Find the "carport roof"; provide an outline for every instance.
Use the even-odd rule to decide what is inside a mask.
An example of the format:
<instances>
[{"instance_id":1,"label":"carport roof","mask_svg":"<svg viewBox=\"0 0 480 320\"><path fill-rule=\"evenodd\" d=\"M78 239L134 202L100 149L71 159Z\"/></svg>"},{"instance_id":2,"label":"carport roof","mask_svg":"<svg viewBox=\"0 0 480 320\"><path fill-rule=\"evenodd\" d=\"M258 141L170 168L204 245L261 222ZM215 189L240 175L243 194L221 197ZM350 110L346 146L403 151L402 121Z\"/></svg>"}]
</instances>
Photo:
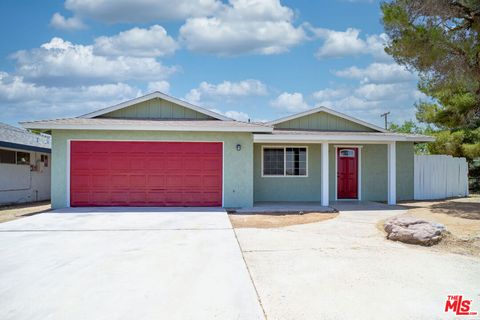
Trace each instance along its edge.
<instances>
[{"instance_id":1,"label":"carport roof","mask_svg":"<svg viewBox=\"0 0 480 320\"><path fill-rule=\"evenodd\" d=\"M219 121L215 120L164 120L142 119L123 119L101 118L64 118L66 119L44 120L29 122L21 122L22 126L29 129L50 130L54 129L67 130L124 130L147 131L193 131L228 132L256 132L271 133L273 128L269 126L256 123L249 123L232 120Z\"/></svg>"}]
</instances>

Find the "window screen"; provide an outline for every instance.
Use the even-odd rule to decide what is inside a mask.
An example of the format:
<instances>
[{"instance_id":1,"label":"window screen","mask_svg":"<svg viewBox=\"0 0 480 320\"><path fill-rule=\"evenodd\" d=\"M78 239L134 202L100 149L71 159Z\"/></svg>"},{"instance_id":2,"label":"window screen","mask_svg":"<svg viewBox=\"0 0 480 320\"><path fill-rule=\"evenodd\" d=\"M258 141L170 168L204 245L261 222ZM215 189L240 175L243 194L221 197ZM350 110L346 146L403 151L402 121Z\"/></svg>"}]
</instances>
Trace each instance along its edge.
<instances>
[{"instance_id":1,"label":"window screen","mask_svg":"<svg viewBox=\"0 0 480 320\"><path fill-rule=\"evenodd\" d=\"M297 176L306 176L306 148L286 148L286 175Z\"/></svg>"},{"instance_id":2,"label":"window screen","mask_svg":"<svg viewBox=\"0 0 480 320\"><path fill-rule=\"evenodd\" d=\"M0 163L4 163L15 164L16 162L15 155L15 151L0 149Z\"/></svg>"},{"instance_id":3,"label":"window screen","mask_svg":"<svg viewBox=\"0 0 480 320\"><path fill-rule=\"evenodd\" d=\"M30 155L29 153L21 152L17 152L17 158L16 156L17 162L17 164L22 164L29 165L30 163Z\"/></svg>"},{"instance_id":4,"label":"window screen","mask_svg":"<svg viewBox=\"0 0 480 320\"><path fill-rule=\"evenodd\" d=\"M263 175L277 175L284 176L284 148L264 148L263 151Z\"/></svg>"},{"instance_id":5,"label":"window screen","mask_svg":"<svg viewBox=\"0 0 480 320\"><path fill-rule=\"evenodd\" d=\"M263 148L263 176L307 176L307 150L305 147L301 148L295 147L284 147L280 148Z\"/></svg>"}]
</instances>

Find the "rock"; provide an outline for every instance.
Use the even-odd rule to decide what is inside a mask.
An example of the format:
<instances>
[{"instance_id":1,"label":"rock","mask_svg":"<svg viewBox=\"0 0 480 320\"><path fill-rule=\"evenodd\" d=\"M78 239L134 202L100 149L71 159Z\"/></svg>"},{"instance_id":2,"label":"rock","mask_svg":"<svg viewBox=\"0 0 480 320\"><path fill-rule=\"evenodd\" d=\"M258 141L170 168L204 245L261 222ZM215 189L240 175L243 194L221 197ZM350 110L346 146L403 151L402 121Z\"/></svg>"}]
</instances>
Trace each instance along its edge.
<instances>
[{"instance_id":1,"label":"rock","mask_svg":"<svg viewBox=\"0 0 480 320\"><path fill-rule=\"evenodd\" d=\"M426 246L431 246L438 243L442 238L446 232L446 227L442 224L428 221L408 216L399 216L387 220L384 224L384 228L387 233L387 238L394 241L399 241L410 244L416 244Z\"/></svg>"}]
</instances>

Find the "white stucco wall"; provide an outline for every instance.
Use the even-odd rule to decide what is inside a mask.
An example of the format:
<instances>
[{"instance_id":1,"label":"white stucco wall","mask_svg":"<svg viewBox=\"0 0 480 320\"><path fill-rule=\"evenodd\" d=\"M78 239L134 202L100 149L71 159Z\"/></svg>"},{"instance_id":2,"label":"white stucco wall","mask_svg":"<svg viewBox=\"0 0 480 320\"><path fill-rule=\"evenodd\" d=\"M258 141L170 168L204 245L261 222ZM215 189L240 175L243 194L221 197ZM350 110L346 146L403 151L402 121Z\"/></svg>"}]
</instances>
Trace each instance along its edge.
<instances>
[{"instance_id":1,"label":"white stucco wall","mask_svg":"<svg viewBox=\"0 0 480 320\"><path fill-rule=\"evenodd\" d=\"M48 167L44 167L40 161L42 153L36 152L30 152L30 164L38 167L35 171L31 171L29 165L23 165L0 163L0 205L5 204L21 203L46 200L50 200L50 179L51 155L47 153L49 160ZM22 150L17 151L26 152Z\"/></svg>"}]
</instances>

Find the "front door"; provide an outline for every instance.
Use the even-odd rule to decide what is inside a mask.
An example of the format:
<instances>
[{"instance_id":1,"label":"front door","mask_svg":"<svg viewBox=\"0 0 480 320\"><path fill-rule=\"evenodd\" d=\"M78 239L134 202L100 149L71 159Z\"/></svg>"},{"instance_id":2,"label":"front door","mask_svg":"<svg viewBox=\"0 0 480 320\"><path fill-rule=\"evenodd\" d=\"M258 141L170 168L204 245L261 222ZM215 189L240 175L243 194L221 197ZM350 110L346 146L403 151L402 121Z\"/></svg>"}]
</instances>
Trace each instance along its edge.
<instances>
[{"instance_id":1,"label":"front door","mask_svg":"<svg viewBox=\"0 0 480 320\"><path fill-rule=\"evenodd\" d=\"M337 148L337 199L358 199L358 148Z\"/></svg>"}]
</instances>

